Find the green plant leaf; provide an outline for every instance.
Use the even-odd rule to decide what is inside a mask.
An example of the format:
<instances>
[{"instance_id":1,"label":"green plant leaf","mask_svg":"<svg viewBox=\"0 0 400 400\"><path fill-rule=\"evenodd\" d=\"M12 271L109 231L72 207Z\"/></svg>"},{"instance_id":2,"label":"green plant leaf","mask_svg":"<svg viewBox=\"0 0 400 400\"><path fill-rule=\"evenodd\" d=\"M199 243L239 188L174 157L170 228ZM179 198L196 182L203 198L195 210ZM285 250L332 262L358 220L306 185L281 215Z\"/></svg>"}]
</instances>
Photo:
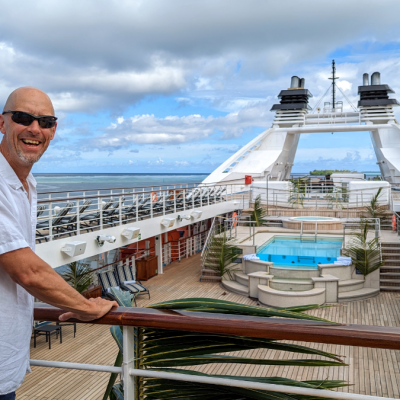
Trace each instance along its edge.
<instances>
[{"instance_id":1,"label":"green plant leaf","mask_svg":"<svg viewBox=\"0 0 400 400\"><path fill-rule=\"evenodd\" d=\"M239 364L264 365L278 365L301 366L307 367L314 366L318 367L325 366L346 366L347 364L341 362L321 360L299 359L282 360L280 359L253 359L244 357L240 357L208 354L210 355L198 356L193 356L182 358L167 358L156 360L148 360L147 358L141 363L145 366L156 367L177 367L220 363Z\"/></svg>"},{"instance_id":2,"label":"green plant leaf","mask_svg":"<svg viewBox=\"0 0 400 400\"><path fill-rule=\"evenodd\" d=\"M107 400L110 396L111 400L113 397L111 397L111 393L113 393L113 386L118 376L118 374L116 373L111 373L107 387L103 397L103 400ZM123 360L123 356L121 352L119 352L115 361L114 366L119 367L122 365Z\"/></svg>"},{"instance_id":3,"label":"green plant leaf","mask_svg":"<svg viewBox=\"0 0 400 400\"><path fill-rule=\"evenodd\" d=\"M110 400L124 400L124 396L123 385L122 383L118 383L118 384L113 386L112 388L112 392L110 398Z\"/></svg>"},{"instance_id":4,"label":"green plant leaf","mask_svg":"<svg viewBox=\"0 0 400 400\"><path fill-rule=\"evenodd\" d=\"M134 298L134 295L127 291L125 291L111 287L110 290L111 293L120 306L127 307L132 307L132 303Z\"/></svg>"},{"instance_id":5,"label":"green plant leaf","mask_svg":"<svg viewBox=\"0 0 400 400\"><path fill-rule=\"evenodd\" d=\"M188 298L168 301L155 304L148 306L150 308L163 309L195 311L222 313L230 314L235 313L242 315L268 317L282 317L296 319L302 319L327 323L334 324L334 323L325 319L306 314L300 312L288 311L284 309L276 309L252 306L222 300L205 298Z\"/></svg>"},{"instance_id":6,"label":"green plant leaf","mask_svg":"<svg viewBox=\"0 0 400 400\"><path fill-rule=\"evenodd\" d=\"M73 262L66 265L68 269L62 275L63 279L69 284L80 293L84 292L90 285L93 281L93 274L92 270L88 264L76 262Z\"/></svg>"}]
</instances>

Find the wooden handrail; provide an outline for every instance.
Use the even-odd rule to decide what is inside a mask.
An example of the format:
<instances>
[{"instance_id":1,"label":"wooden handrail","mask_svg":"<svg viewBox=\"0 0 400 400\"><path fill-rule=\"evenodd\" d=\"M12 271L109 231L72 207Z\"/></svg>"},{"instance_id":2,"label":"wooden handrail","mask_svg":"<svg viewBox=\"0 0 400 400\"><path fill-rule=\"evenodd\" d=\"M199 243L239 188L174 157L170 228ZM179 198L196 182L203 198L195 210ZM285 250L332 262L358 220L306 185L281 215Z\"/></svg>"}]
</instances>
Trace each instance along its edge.
<instances>
[{"instance_id":1,"label":"wooden handrail","mask_svg":"<svg viewBox=\"0 0 400 400\"><path fill-rule=\"evenodd\" d=\"M160 310L145 308L133 308L119 307L96 321L84 322L77 320L71 320L71 322L109 325L119 325L165 329L220 334L226 334L250 337L300 341L377 348L400 350L400 328L364 325L346 324L336 325L323 322L274 318L266 318L232 315L193 312L187 311ZM63 311L51 306L35 303L34 320L57 321Z\"/></svg>"}]
</instances>

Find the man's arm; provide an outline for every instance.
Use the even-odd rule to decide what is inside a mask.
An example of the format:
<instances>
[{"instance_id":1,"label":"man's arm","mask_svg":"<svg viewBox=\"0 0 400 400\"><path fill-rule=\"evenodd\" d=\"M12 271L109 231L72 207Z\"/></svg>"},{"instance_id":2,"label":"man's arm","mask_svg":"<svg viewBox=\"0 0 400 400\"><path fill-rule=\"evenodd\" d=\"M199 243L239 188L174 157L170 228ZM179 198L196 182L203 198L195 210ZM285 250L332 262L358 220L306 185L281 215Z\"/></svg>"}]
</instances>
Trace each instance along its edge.
<instances>
[{"instance_id":1,"label":"man's arm","mask_svg":"<svg viewBox=\"0 0 400 400\"><path fill-rule=\"evenodd\" d=\"M5 253L0 255L0 266L11 278L15 282L26 289L30 294L42 301L67 311L59 317L61 321L71 318L76 318L84 321L88 321L99 318L111 310L112 307L119 306L117 302L99 298L95 299L86 299L74 289L45 262L39 257L28 247Z\"/></svg>"}]
</instances>

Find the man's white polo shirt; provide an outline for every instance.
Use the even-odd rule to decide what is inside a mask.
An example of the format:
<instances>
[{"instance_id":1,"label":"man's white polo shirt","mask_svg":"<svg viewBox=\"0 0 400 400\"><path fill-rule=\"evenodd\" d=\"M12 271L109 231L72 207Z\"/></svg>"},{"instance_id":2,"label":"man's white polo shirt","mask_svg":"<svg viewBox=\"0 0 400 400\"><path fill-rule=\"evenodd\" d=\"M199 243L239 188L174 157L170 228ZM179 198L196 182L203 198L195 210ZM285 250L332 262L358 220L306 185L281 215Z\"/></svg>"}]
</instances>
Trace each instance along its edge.
<instances>
[{"instance_id":1,"label":"man's white polo shirt","mask_svg":"<svg viewBox=\"0 0 400 400\"><path fill-rule=\"evenodd\" d=\"M14 282L4 270L0 268L0 394L5 394L15 391L22 383L25 375L29 368L29 352L33 321L33 297L23 288ZM35 251L35 235L37 208L36 182L32 175L28 175L29 197L15 173L1 153L0 154L0 254L28 247Z\"/></svg>"}]
</instances>

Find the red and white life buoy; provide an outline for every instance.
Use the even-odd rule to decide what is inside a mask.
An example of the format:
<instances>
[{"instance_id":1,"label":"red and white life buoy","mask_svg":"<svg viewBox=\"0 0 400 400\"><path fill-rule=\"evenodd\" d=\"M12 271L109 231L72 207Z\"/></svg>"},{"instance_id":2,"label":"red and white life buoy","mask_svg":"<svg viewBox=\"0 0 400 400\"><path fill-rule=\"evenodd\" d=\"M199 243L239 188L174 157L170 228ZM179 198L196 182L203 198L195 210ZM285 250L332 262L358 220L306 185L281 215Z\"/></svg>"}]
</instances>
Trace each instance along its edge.
<instances>
[{"instance_id":1,"label":"red and white life buoy","mask_svg":"<svg viewBox=\"0 0 400 400\"><path fill-rule=\"evenodd\" d=\"M157 192L153 191L152 193L151 191L151 198L152 202L156 202L157 200Z\"/></svg>"},{"instance_id":2,"label":"red and white life buoy","mask_svg":"<svg viewBox=\"0 0 400 400\"><path fill-rule=\"evenodd\" d=\"M396 230L397 222L396 216L394 214L392 217L392 229L395 230Z\"/></svg>"},{"instance_id":3,"label":"red and white life buoy","mask_svg":"<svg viewBox=\"0 0 400 400\"><path fill-rule=\"evenodd\" d=\"M233 228L234 226L235 228L238 222L238 216L236 212L235 211L232 215Z\"/></svg>"}]
</instances>

